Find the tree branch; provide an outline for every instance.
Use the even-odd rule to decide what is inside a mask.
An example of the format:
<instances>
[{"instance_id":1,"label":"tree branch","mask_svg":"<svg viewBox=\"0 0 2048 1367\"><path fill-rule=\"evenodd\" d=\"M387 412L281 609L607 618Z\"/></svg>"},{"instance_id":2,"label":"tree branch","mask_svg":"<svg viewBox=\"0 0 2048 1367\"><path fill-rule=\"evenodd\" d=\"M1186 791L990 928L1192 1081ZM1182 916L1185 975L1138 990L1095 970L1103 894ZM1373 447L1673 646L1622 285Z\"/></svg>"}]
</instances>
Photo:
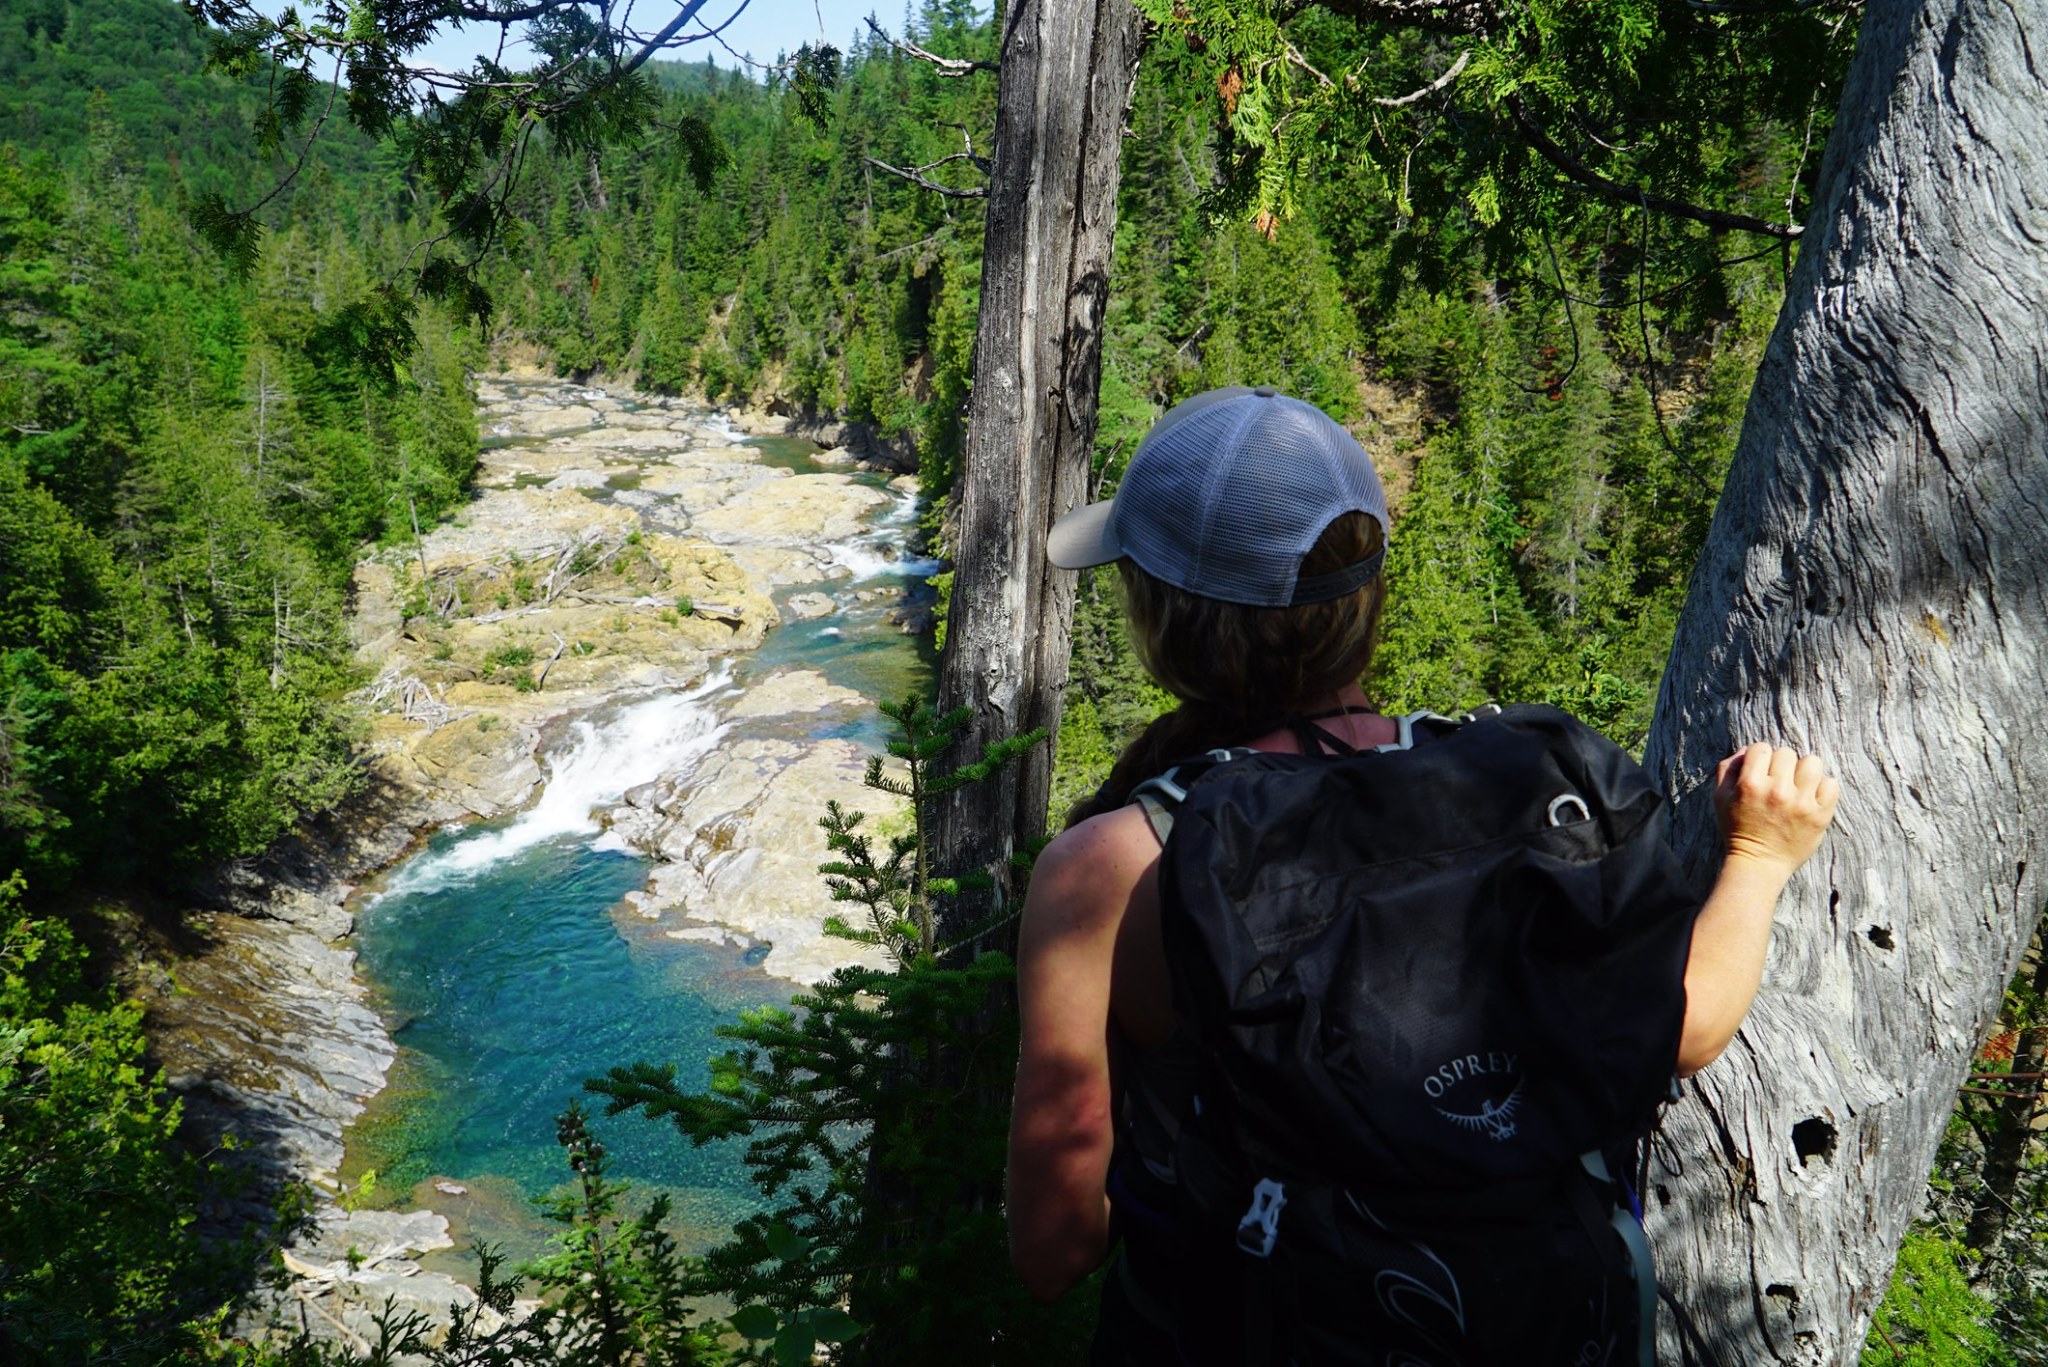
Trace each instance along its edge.
<instances>
[{"instance_id":1,"label":"tree branch","mask_svg":"<svg viewBox=\"0 0 2048 1367\"><path fill-rule=\"evenodd\" d=\"M1283 36L1282 42L1288 62L1314 78L1325 88L1333 88L1335 84L1330 77L1309 63L1294 45Z\"/></svg>"},{"instance_id":2,"label":"tree branch","mask_svg":"<svg viewBox=\"0 0 2048 1367\"><path fill-rule=\"evenodd\" d=\"M1416 102L1446 87L1460 75L1470 61L1470 49L1460 53L1453 65L1434 81L1406 95L1395 97L1374 97L1374 103L1384 107L1402 107Z\"/></svg>"},{"instance_id":3,"label":"tree branch","mask_svg":"<svg viewBox=\"0 0 2048 1367\"><path fill-rule=\"evenodd\" d=\"M340 88L339 81L344 60L338 55L335 62L335 75L329 83L328 98L311 132L303 141L294 165L261 199L240 213L244 216L252 216L264 208L287 188L294 183L305 167L311 155L312 149L330 116Z\"/></svg>"},{"instance_id":4,"label":"tree branch","mask_svg":"<svg viewBox=\"0 0 2048 1367\"><path fill-rule=\"evenodd\" d=\"M507 26L515 23L528 22L566 7L570 0L539 0L529 5L495 8L464 4L449 5L447 12L450 16L478 23L491 23Z\"/></svg>"},{"instance_id":5,"label":"tree branch","mask_svg":"<svg viewBox=\"0 0 2048 1367\"><path fill-rule=\"evenodd\" d=\"M931 191L947 197L966 199L986 199L989 193L987 187L954 187L933 181L919 173L928 168L906 169L897 167L870 156L865 156L861 159L868 164ZM954 154L930 165L935 166L950 161L962 159L966 154Z\"/></svg>"},{"instance_id":6,"label":"tree branch","mask_svg":"<svg viewBox=\"0 0 2048 1367\"><path fill-rule=\"evenodd\" d=\"M655 52L669 45L683 27L695 17L708 0L686 0L673 20L643 45L635 55L615 71L615 79L630 75L653 56ZM733 16L746 7L747 0L743 0Z\"/></svg>"},{"instance_id":7,"label":"tree branch","mask_svg":"<svg viewBox=\"0 0 2048 1367\"><path fill-rule=\"evenodd\" d=\"M873 34L882 41L903 54L934 66L943 77L959 77L982 71L999 72L999 63L972 59L948 58L933 53L912 42L893 38L880 27L873 15L869 15L865 22Z\"/></svg>"},{"instance_id":8,"label":"tree branch","mask_svg":"<svg viewBox=\"0 0 2048 1367\"><path fill-rule=\"evenodd\" d=\"M928 170L937 165L963 157L984 174L990 174L993 162L988 158L975 153L972 144L971 130L966 125L946 123L938 126L950 127L962 133L964 152L917 169Z\"/></svg>"},{"instance_id":9,"label":"tree branch","mask_svg":"<svg viewBox=\"0 0 2048 1367\"><path fill-rule=\"evenodd\" d=\"M1610 202L1650 209L1699 222L1716 229L1754 232L1786 240L1796 239L1803 234L1803 226L1780 223L1695 205L1620 184L1601 175L1576 160L1541 129L1518 96L1509 95L1505 101L1528 143L1568 178Z\"/></svg>"}]
</instances>

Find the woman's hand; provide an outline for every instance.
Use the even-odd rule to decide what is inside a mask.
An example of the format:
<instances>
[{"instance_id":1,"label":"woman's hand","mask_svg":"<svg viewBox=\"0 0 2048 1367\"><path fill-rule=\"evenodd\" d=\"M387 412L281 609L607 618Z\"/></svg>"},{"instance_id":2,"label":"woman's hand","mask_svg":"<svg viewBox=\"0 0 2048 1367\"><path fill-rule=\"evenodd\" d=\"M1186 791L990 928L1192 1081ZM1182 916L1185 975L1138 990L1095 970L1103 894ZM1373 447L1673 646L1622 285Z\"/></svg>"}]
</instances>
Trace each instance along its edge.
<instances>
[{"instance_id":1,"label":"woman's hand","mask_svg":"<svg viewBox=\"0 0 2048 1367\"><path fill-rule=\"evenodd\" d=\"M1717 768L1715 799L1726 855L1714 888L1695 925L1685 982L1687 1001L1677 1066L1680 1076L1691 1075L1720 1055L1739 1028L1760 985L1777 901L1791 875L1814 854L1835 813L1840 789L1818 757L1757 742L1723 760Z\"/></svg>"},{"instance_id":2,"label":"woman's hand","mask_svg":"<svg viewBox=\"0 0 2048 1367\"><path fill-rule=\"evenodd\" d=\"M1750 861L1789 877L1814 853L1833 818L1839 797L1839 784L1826 773L1826 763L1814 755L1801 755L1792 748L1755 743L1723 760L1716 769L1715 805L1728 860Z\"/></svg>"}]
</instances>

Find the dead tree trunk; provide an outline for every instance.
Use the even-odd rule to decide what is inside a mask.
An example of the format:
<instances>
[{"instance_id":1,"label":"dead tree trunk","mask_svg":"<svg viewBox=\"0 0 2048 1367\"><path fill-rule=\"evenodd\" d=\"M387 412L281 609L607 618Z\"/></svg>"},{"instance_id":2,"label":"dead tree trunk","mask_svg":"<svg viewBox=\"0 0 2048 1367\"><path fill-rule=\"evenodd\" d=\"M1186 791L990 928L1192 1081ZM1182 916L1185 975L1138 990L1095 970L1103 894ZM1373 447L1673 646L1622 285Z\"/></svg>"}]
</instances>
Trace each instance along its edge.
<instances>
[{"instance_id":1,"label":"dead tree trunk","mask_svg":"<svg viewBox=\"0 0 2048 1367\"><path fill-rule=\"evenodd\" d=\"M1964 1073L2027 943L2041 905L2048 728L2039 715L2048 619L2048 67L2048 0L1877 0L1868 7L1806 238L1664 676L1647 762L1677 800L1679 840L1703 870L1712 860L1711 767L1740 742L1776 737L1832 758L1845 792L1835 832L1781 905L1762 996L1729 1054L1689 1084L1654 1152L1649 1220L1665 1282L1725 1363L1854 1363ZM1679 1336L1667 1314L1662 1355L1680 1362Z\"/></svg>"},{"instance_id":2,"label":"dead tree trunk","mask_svg":"<svg viewBox=\"0 0 2048 1367\"><path fill-rule=\"evenodd\" d=\"M1135 79L1141 25L1130 0L1017 0L1004 12L997 113L985 231L980 313L959 500L958 544L940 689L942 706L973 709L958 753L970 757L997 738L1056 725L1068 664L1073 577L1049 567L1040 550L1051 522L1083 498L1097 419L1097 394L1123 128ZM988 783L962 789L940 810L932 844L939 869L1003 868L1010 854L1042 830L1053 758L1048 744Z\"/></svg>"}]
</instances>

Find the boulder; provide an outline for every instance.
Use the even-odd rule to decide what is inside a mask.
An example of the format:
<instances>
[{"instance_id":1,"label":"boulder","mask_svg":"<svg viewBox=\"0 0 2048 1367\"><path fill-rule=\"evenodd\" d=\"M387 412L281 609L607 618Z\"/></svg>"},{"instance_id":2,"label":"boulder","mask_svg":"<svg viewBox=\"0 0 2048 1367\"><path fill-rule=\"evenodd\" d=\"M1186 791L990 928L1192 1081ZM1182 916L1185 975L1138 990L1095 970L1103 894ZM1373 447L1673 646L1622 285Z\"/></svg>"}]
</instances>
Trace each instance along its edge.
<instances>
[{"instance_id":1,"label":"boulder","mask_svg":"<svg viewBox=\"0 0 2048 1367\"><path fill-rule=\"evenodd\" d=\"M432 729L410 749L416 784L443 796L479 816L493 816L523 805L543 778L533 754L539 733L530 727L507 724L485 725L495 713L472 717L466 716ZM460 685L449 690L450 698L459 705L473 702L489 685Z\"/></svg>"},{"instance_id":2,"label":"boulder","mask_svg":"<svg viewBox=\"0 0 2048 1367\"><path fill-rule=\"evenodd\" d=\"M791 620L813 620L830 615L837 610L837 603L830 595L819 592L793 594L784 603L784 615Z\"/></svg>"}]
</instances>

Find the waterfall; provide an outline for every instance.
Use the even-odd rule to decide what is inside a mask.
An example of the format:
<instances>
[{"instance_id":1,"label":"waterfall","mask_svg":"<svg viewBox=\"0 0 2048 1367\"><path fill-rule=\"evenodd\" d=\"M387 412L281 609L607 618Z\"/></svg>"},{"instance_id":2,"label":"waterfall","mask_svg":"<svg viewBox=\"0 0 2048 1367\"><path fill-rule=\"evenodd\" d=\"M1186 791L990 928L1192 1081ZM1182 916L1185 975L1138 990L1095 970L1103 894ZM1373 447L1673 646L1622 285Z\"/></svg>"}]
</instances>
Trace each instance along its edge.
<instances>
[{"instance_id":1,"label":"waterfall","mask_svg":"<svg viewBox=\"0 0 2048 1367\"><path fill-rule=\"evenodd\" d=\"M616 802L629 788L688 771L716 746L728 727L719 720L714 699L730 685L730 666L722 664L703 683L688 691L662 694L628 703L600 717L586 716L573 722L567 742L546 760L547 778L540 798L506 824L488 826L402 864L378 896L427 893L454 884L474 882L484 871L540 844L561 838L598 835L601 827L595 810Z\"/></svg>"}]
</instances>

